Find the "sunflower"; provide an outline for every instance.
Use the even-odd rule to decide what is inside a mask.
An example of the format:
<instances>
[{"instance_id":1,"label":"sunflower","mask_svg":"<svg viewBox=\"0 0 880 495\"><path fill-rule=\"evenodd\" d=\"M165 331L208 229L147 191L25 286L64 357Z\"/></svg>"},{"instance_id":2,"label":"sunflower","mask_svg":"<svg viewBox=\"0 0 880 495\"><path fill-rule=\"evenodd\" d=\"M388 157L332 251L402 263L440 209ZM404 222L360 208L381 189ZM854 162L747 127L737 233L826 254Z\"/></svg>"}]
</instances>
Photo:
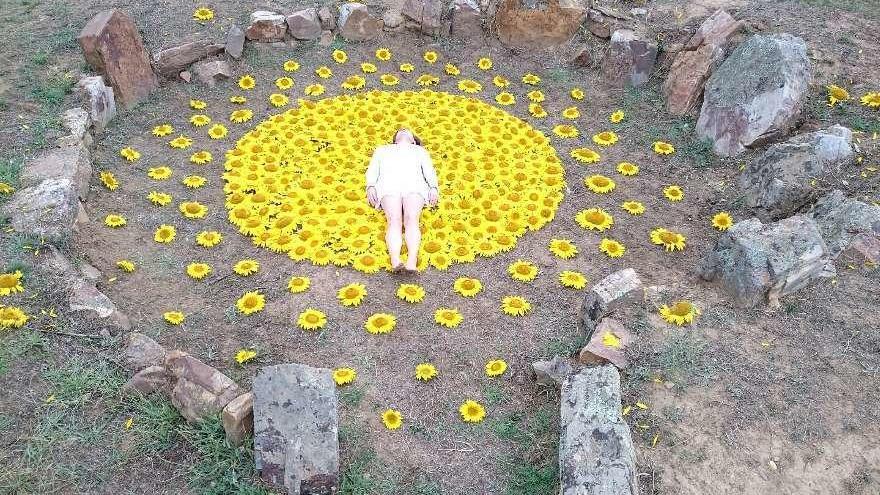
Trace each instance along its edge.
<instances>
[{"instance_id":1,"label":"sunflower","mask_svg":"<svg viewBox=\"0 0 880 495\"><path fill-rule=\"evenodd\" d=\"M622 203L620 207L632 215L640 215L645 212L646 208L641 202L630 200Z\"/></svg>"},{"instance_id":2,"label":"sunflower","mask_svg":"<svg viewBox=\"0 0 880 495\"><path fill-rule=\"evenodd\" d=\"M384 47L380 47L375 52L375 57L379 60L383 61L387 61L391 59L392 53L390 49Z\"/></svg>"},{"instance_id":3,"label":"sunflower","mask_svg":"<svg viewBox=\"0 0 880 495\"><path fill-rule=\"evenodd\" d=\"M515 104L516 100L515 96L510 93L505 91L500 93L495 96L495 101L499 104L507 106Z\"/></svg>"},{"instance_id":4,"label":"sunflower","mask_svg":"<svg viewBox=\"0 0 880 495\"><path fill-rule=\"evenodd\" d=\"M473 423L481 422L485 417L485 408L478 402L471 400L467 400L458 408L463 421Z\"/></svg>"},{"instance_id":5,"label":"sunflower","mask_svg":"<svg viewBox=\"0 0 880 495\"><path fill-rule=\"evenodd\" d=\"M243 259L235 263L233 267L233 272L241 276L249 276L253 274L258 272L260 265L257 260L249 259Z\"/></svg>"},{"instance_id":6,"label":"sunflower","mask_svg":"<svg viewBox=\"0 0 880 495\"><path fill-rule=\"evenodd\" d=\"M505 88L509 86L510 85L510 81L506 78L502 76L498 75L497 75L493 77L492 81L494 86L501 88Z\"/></svg>"},{"instance_id":7,"label":"sunflower","mask_svg":"<svg viewBox=\"0 0 880 495\"><path fill-rule=\"evenodd\" d=\"M163 319L168 323L172 325L179 325L185 320L185 316L182 312L178 311L168 311L163 313Z\"/></svg>"},{"instance_id":8,"label":"sunflower","mask_svg":"<svg viewBox=\"0 0 880 495\"><path fill-rule=\"evenodd\" d=\"M543 92L539 90L533 90L525 94L531 102L538 103L544 102L546 98Z\"/></svg>"},{"instance_id":9,"label":"sunflower","mask_svg":"<svg viewBox=\"0 0 880 495\"><path fill-rule=\"evenodd\" d=\"M599 133L592 136L593 142L601 146L610 146L616 143L619 139L618 135L612 131L604 131Z\"/></svg>"},{"instance_id":10,"label":"sunflower","mask_svg":"<svg viewBox=\"0 0 880 495\"><path fill-rule=\"evenodd\" d=\"M206 125L210 123L211 119L209 116L201 114L196 114L191 116L189 120L192 125L197 127L201 127Z\"/></svg>"},{"instance_id":11,"label":"sunflower","mask_svg":"<svg viewBox=\"0 0 880 495\"><path fill-rule=\"evenodd\" d=\"M21 308L12 306L0 306L0 328L21 328L29 319L29 317Z\"/></svg>"},{"instance_id":12,"label":"sunflower","mask_svg":"<svg viewBox=\"0 0 880 495\"><path fill-rule=\"evenodd\" d=\"M400 80L398 77L392 74L384 74L379 77L381 83L386 86L394 86L398 84Z\"/></svg>"},{"instance_id":13,"label":"sunflower","mask_svg":"<svg viewBox=\"0 0 880 495\"><path fill-rule=\"evenodd\" d=\"M120 150L120 155L128 161L133 162L139 159L141 155L138 151L133 148L129 147L125 147Z\"/></svg>"},{"instance_id":14,"label":"sunflower","mask_svg":"<svg viewBox=\"0 0 880 495\"><path fill-rule=\"evenodd\" d=\"M375 313L369 317L365 323L365 328L368 333L375 334L386 334L393 330L396 324L396 318L393 314L385 313Z\"/></svg>"},{"instance_id":15,"label":"sunflower","mask_svg":"<svg viewBox=\"0 0 880 495\"><path fill-rule=\"evenodd\" d=\"M400 64L399 69L400 71L406 73L410 73L414 71L415 70L415 66L413 64L409 63L404 63Z\"/></svg>"},{"instance_id":16,"label":"sunflower","mask_svg":"<svg viewBox=\"0 0 880 495\"><path fill-rule=\"evenodd\" d=\"M733 223L733 219L731 215L727 212L722 211L718 213L713 216L711 221L713 228L714 228L720 231L725 231L730 228Z\"/></svg>"},{"instance_id":17,"label":"sunflower","mask_svg":"<svg viewBox=\"0 0 880 495\"><path fill-rule=\"evenodd\" d=\"M286 106L289 102L289 97L283 94L279 93L274 93L269 96L269 101L275 108Z\"/></svg>"},{"instance_id":18,"label":"sunflower","mask_svg":"<svg viewBox=\"0 0 880 495\"><path fill-rule=\"evenodd\" d=\"M828 105L833 106L839 102L845 102L851 99L850 93L844 88L833 84L829 85L826 85L827 95L828 101L829 101Z\"/></svg>"},{"instance_id":19,"label":"sunflower","mask_svg":"<svg viewBox=\"0 0 880 495\"><path fill-rule=\"evenodd\" d=\"M515 316L522 316L530 312L532 308L531 304L524 298L519 296L503 296L501 308L503 312L508 315Z\"/></svg>"},{"instance_id":20,"label":"sunflower","mask_svg":"<svg viewBox=\"0 0 880 495\"><path fill-rule=\"evenodd\" d=\"M478 279L466 277L461 277L456 279L453 285L454 291L465 297L473 297L482 290L482 284Z\"/></svg>"},{"instance_id":21,"label":"sunflower","mask_svg":"<svg viewBox=\"0 0 880 495\"><path fill-rule=\"evenodd\" d=\"M456 76L460 74L460 70L456 65L451 63L447 63L444 67L444 71L449 75Z\"/></svg>"},{"instance_id":22,"label":"sunflower","mask_svg":"<svg viewBox=\"0 0 880 495\"><path fill-rule=\"evenodd\" d=\"M205 217L208 211L207 207L196 201L189 202L184 202L180 203L179 208L180 212L187 218L192 219L200 219Z\"/></svg>"},{"instance_id":23,"label":"sunflower","mask_svg":"<svg viewBox=\"0 0 880 495\"><path fill-rule=\"evenodd\" d=\"M0 181L0 194L6 195L10 195L14 193L16 189L12 187L12 186L5 182Z\"/></svg>"},{"instance_id":24,"label":"sunflower","mask_svg":"<svg viewBox=\"0 0 880 495\"><path fill-rule=\"evenodd\" d=\"M615 182L608 177L599 174L595 174L585 178L584 182L587 188L596 193L603 194L612 192L615 187Z\"/></svg>"},{"instance_id":25,"label":"sunflower","mask_svg":"<svg viewBox=\"0 0 880 495\"><path fill-rule=\"evenodd\" d=\"M567 239L551 239L549 245L550 252L555 256L561 259L569 259L574 257L578 254L578 250L575 244L571 241Z\"/></svg>"},{"instance_id":26,"label":"sunflower","mask_svg":"<svg viewBox=\"0 0 880 495\"><path fill-rule=\"evenodd\" d=\"M117 260L116 265L117 267L124 272L128 273L132 273L136 268L135 263L127 259Z\"/></svg>"},{"instance_id":27,"label":"sunflower","mask_svg":"<svg viewBox=\"0 0 880 495\"><path fill-rule=\"evenodd\" d=\"M282 67L285 72L293 72L297 71L300 67L300 65L297 61L293 60L288 60L284 62Z\"/></svg>"},{"instance_id":28,"label":"sunflower","mask_svg":"<svg viewBox=\"0 0 880 495\"><path fill-rule=\"evenodd\" d=\"M461 79L457 85L458 89L466 93L472 94L480 92L482 89L482 85L476 81L469 79Z\"/></svg>"},{"instance_id":29,"label":"sunflower","mask_svg":"<svg viewBox=\"0 0 880 495\"><path fill-rule=\"evenodd\" d=\"M304 330L317 330L325 326L327 319L326 314L314 308L308 308L298 315L297 322L298 326Z\"/></svg>"},{"instance_id":30,"label":"sunflower","mask_svg":"<svg viewBox=\"0 0 880 495\"><path fill-rule=\"evenodd\" d=\"M439 57L436 51L426 51L423 55L423 60L428 63L432 64L436 63Z\"/></svg>"},{"instance_id":31,"label":"sunflower","mask_svg":"<svg viewBox=\"0 0 880 495\"><path fill-rule=\"evenodd\" d=\"M504 360L498 359L496 360L492 360L486 363L485 368L485 372L488 377L496 377L501 375L507 370L507 364Z\"/></svg>"},{"instance_id":32,"label":"sunflower","mask_svg":"<svg viewBox=\"0 0 880 495\"><path fill-rule=\"evenodd\" d=\"M236 302L236 306L242 314L249 315L261 311L265 306L265 296L258 291L248 291L239 298Z\"/></svg>"},{"instance_id":33,"label":"sunflower","mask_svg":"<svg viewBox=\"0 0 880 495\"><path fill-rule=\"evenodd\" d=\"M686 300L681 300L676 302L671 306L663 305L659 308L659 312L662 318L667 322L680 326L691 323L700 312L692 303Z\"/></svg>"},{"instance_id":34,"label":"sunflower","mask_svg":"<svg viewBox=\"0 0 880 495\"><path fill-rule=\"evenodd\" d=\"M158 167L152 167L148 169L147 176L152 179L157 180L165 180L171 177L174 171L169 167L165 166L160 166Z\"/></svg>"},{"instance_id":35,"label":"sunflower","mask_svg":"<svg viewBox=\"0 0 880 495\"><path fill-rule=\"evenodd\" d=\"M583 100L585 96L585 92L580 88L576 87L571 89L569 93L570 97L576 100Z\"/></svg>"},{"instance_id":36,"label":"sunflower","mask_svg":"<svg viewBox=\"0 0 880 495\"><path fill-rule=\"evenodd\" d=\"M439 83L439 78L430 74L422 74L416 79L416 83L420 86L430 86L435 85Z\"/></svg>"},{"instance_id":37,"label":"sunflower","mask_svg":"<svg viewBox=\"0 0 880 495\"><path fill-rule=\"evenodd\" d=\"M614 221L612 216L604 210L597 207L582 210L576 214L575 219L578 224L583 228L589 230L595 230L601 232L613 226Z\"/></svg>"},{"instance_id":38,"label":"sunflower","mask_svg":"<svg viewBox=\"0 0 880 495\"><path fill-rule=\"evenodd\" d=\"M193 188L193 189L201 187L207 182L207 179L204 177L196 175L191 175L186 177L182 180L182 184L189 188Z\"/></svg>"},{"instance_id":39,"label":"sunflower","mask_svg":"<svg viewBox=\"0 0 880 495\"><path fill-rule=\"evenodd\" d=\"M21 271L17 270L14 272L0 273L0 296L8 296L12 294L24 291L21 281L23 274Z\"/></svg>"},{"instance_id":40,"label":"sunflower","mask_svg":"<svg viewBox=\"0 0 880 495\"><path fill-rule=\"evenodd\" d=\"M238 82L239 87L244 90L250 90L254 88L256 84L256 80L253 76L249 74L244 74L246 75L241 76Z\"/></svg>"},{"instance_id":41,"label":"sunflower","mask_svg":"<svg viewBox=\"0 0 880 495\"><path fill-rule=\"evenodd\" d=\"M163 137L172 133L175 129L169 124L161 124L152 128L152 134L157 137Z\"/></svg>"},{"instance_id":42,"label":"sunflower","mask_svg":"<svg viewBox=\"0 0 880 495\"><path fill-rule=\"evenodd\" d=\"M463 316L457 309L449 308L440 308L435 311L434 316L435 322L442 326L449 328L457 327L463 320Z\"/></svg>"},{"instance_id":43,"label":"sunflower","mask_svg":"<svg viewBox=\"0 0 880 495\"><path fill-rule=\"evenodd\" d=\"M368 62L364 62L360 64L361 69L363 73L368 74L377 72L378 68L376 65Z\"/></svg>"},{"instance_id":44,"label":"sunflower","mask_svg":"<svg viewBox=\"0 0 880 495\"><path fill-rule=\"evenodd\" d=\"M310 286L310 278L302 276L294 276L289 279L288 286L288 290L292 293L300 293L306 291Z\"/></svg>"},{"instance_id":45,"label":"sunflower","mask_svg":"<svg viewBox=\"0 0 880 495\"><path fill-rule=\"evenodd\" d=\"M579 131L573 126L566 124L559 124L553 127L552 132L559 137L564 138L575 138L579 136Z\"/></svg>"},{"instance_id":46,"label":"sunflower","mask_svg":"<svg viewBox=\"0 0 880 495\"><path fill-rule=\"evenodd\" d=\"M666 198L671 201L676 202L681 201L684 195L681 187L677 185L671 185L663 189L663 193Z\"/></svg>"},{"instance_id":47,"label":"sunflower","mask_svg":"<svg viewBox=\"0 0 880 495\"><path fill-rule=\"evenodd\" d=\"M348 54L344 51L339 49L335 49L331 55L334 61L339 64L345 63L348 59Z\"/></svg>"},{"instance_id":48,"label":"sunflower","mask_svg":"<svg viewBox=\"0 0 880 495\"><path fill-rule=\"evenodd\" d=\"M576 289L582 289L586 286L587 280L585 276L580 272L566 270L559 273L559 281L564 287Z\"/></svg>"},{"instance_id":49,"label":"sunflower","mask_svg":"<svg viewBox=\"0 0 880 495\"><path fill-rule=\"evenodd\" d=\"M117 228L125 226L127 222L123 216L116 214L108 214L104 220L105 225L112 228Z\"/></svg>"},{"instance_id":50,"label":"sunflower","mask_svg":"<svg viewBox=\"0 0 880 495\"><path fill-rule=\"evenodd\" d=\"M678 232L668 230L664 228L656 228L649 233L652 244L664 246L665 250L667 251L684 250L686 243L686 237Z\"/></svg>"},{"instance_id":51,"label":"sunflower","mask_svg":"<svg viewBox=\"0 0 880 495\"><path fill-rule=\"evenodd\" d=\"M319 77L323 79L327 79L333 76L332 70L329 67L325 66L321 66L315 69L315 74Z\"/></svg>"},{"instance_id":52,"label":"sunflower","mask_svg":"<svg viewBox=\"0 0 880 495\"><path fill-rule=\"evenodd\" d=\"M522 83L530 85L536 85L541 82L541 78L535 74L531 73L525 73L522 78Z\"/></svg>"},{"instance_id":53,"label":"sunflower","mask_svg":"<svg viewBox=\"0 0 880 495\"><path fill-rule=\"evenodd\" d=\"M220 124L215 124L208 129L208 134L211 139L217 140L222 139L228 135L228 129L224 125Z\"/></svg>"},{"instance_id":54,"label":"sunflower","mask_svg":"<svg viewBox=\"0 0 880 495\"><path fill-rule=\"evenodd\" d=\"M619 123L624 120L625 116L625 114L623 110L616 110L616 111L612 113L609 117L609 121L612 123Z\"/></svg>"},{"instance_id":55,"label":"sunflower","mask_svg":"<svg viewBox=\"0 0 880 495\"><path fill-rule=\"evenodd\" d=\"M202 150L195 153L190 156L190 162L194 163L199 165L208 163L212 161L212 156L210 152L206 150Z\"/></svg>"},{"instance_id":56,"label":"sunflower","mask_svg":"<svg viewBox=\"0 0 880 495\"><path fill-rule=\"evenodd\" d=\"M625 246L621 243L615 240L608 238L604 238L600 241L599 250L604 253L608 256L612 258L617 258L622 257L626 250Z\"/></svg>"},{"instance_id":57,"label":"sunflower","mask_svg":"<svg viewBox=\"0 0 880 495\"><path fill-rule=\"evenodd\" d=\"M627 176L634 176L638 174L640 170L638 166L630 162L620 162L617 167L617 171L622 175Z\"/></svg>"},{"instance_id":58,"label":"sunflower","mask_svg":"<svg viewBox=\"0 0 880 495\"><path fill-rule=\"evenodd\" d=\"M343 89L354 90L360 89L364 87L366 83L366 81L364 77L357 75L353 75L348 77L342 82L341 86Z\"/></svg>"},{"instance_id":59,"label":"sunflower","mask_svg":"<svg viewBox=\"0 0 880 495\"><path fill-rule=\"evenodd\" d=\"M417 380L428 382L429 381L437 376L438 372L436 368L433 364L429 363L419 363L415 368L415 376Z\"/></svg>"},{"instance_id":60,"label":"sunflower","mask_svg":"<svg viewBox=\"0 0 880 495\"><path fill-rule=\"evenodd\" d=\"M583 147L575 148L570 151L570 156L580 162L585 163L596 163L600 161L601 155L595 151L589 148Z\"/></svg>"},{"instance_id":61,"label":"sunflower","mask_svg":"<svg viewBox=\"0 0 880 495\"><path fill-rule=\"evenodd\" d=\"M339 289L337 293L337 298L343 306L352 307L359 306L367 294L366 286L361 283L351 283Z\"/></svg>"},{"instance_id":62,"label":"sunflower","mask_svg":"<svg viewBox=\"0 0 880 495\"><path fill-rule=\"evenodd\" d=\"M187 267L186 271L187 275L196 280L200 280L208 276L213 271L210 265L206 263L196 262L198 263L190 263Z\"/></svg>"},{"instance_id":63,"label":"sunflower","mask_svg":"<svg viewBox=\"0 0 880 495\"><path fill-rule=\"evenodd\" d=\"M380 269L380 262L378 258L371 254L368 253L357 256L354 260L353 267L357 270L368 274L377 273Z\"/></svg>"},{"instance_id":64,"label":"sunflower","mask_svg":"<svg viewBox=\"0 0 880 495\"><path fill-rule=\"evenodd\" d=\"M317 84L310 84L304 89L304 93L309 96L319 96L324 94L325 90L324 86L316 83Z\"/></svg>"},{"instance_id":65,"label":"sunflower","mask_svg":"<svg viewBox=\"0 0 880 495\"><path fill-rule=\"evenodd\" d=\"M402 425L403 417L400 411L392 409L387 409L382 413L381 418L383 424L386 428L390 430L394 430L399 429Z\"/></svg>"},{"instance_id":66,"label":"sunflower","mask_svg":"<svg viewBox=\"0 0 880 495\"><path fill-rule=\"evenodd\" d=\"M671 154L675 152L675 148L670 144L666 142L660 141L655 141L652 146L653 151L657 154L662 155L667 155Z\"/></svg>"},{"instance_id":67,"label":"sunflower","mask_svg":"<svg viewBox=\"0 0 880 495\"><path fill-rule=\"evenodd\" d=\"M229 100L231 103L238 104L243 104L247 101L246 97L239 95L232 95L234 96L230 96Z\"/></svg>"},{"instance_id":68,"label":"sunflower","mask_svg":"<svg viewBox=\"0 0 880 495\"><path fill-rule=\"evenodd\" d=\"M196 243L200 246L207 248L210 248L220 243L222 239L222 235L216 231L204 231L197 234L196 239Z\"/></svg>"},{"instance_id":69,"label":"sunflower","mask_svg":"<svg viewBox=\"0 0 880 495\"><path fill-rule=\"evenodd\" d=\"M172 139L169 143L168 143L170 147L177 149L185 149L192 145L193 141L189 138L183 135L180 135Z\"/></svg>"},{"instance_id":70,"label":"sunflower","mask_svg":"<svg viewBox=\"0 0 880 495\"><path fill-rule=\"evenodd\" d=\"M869 92L860 98L860 101L863 106L874 109L880 108L880 92Z\"/></svg>"},{"instance_id":71,"label":"sunflower","mask_svg":"<svg viewBox=\"0 0 880 495\"><path fill-rule=\"evenodd\" d=\"M189 104L190 108L197 110L201 110L206 108L207 107L207 103L205 101L197 99L190 99Z\"/></svg>"},{"instance_id":72,"label":"sunflower","mask_svg":"<svg viewBox=\"0 0 880 495\"><path fill-rule=\"evenodd\" d=\"M257 356L257 352L253 350L249 349L240 349L233 358L239 365L244 364L256 358Z\"/></svg>"},{"instance_id":73,"label":"sunflower","mask_svg":"<svg viewBox=\"0 0 880 495\"><path fill-rule=\"evenodd\" d=\"M578 108L574 106L565 108L562 112L562 117L570 119L576 119L580 117L580 112Z\"/></svg>"},{"instance_id":74,"label":"sunflower","mask_svg":"<svg viewBox=\"0 0 880 495\"><path fill-rule=\"evenodd\" d=\"M341 367L333 370L333 379L337 386L343 386L352 383L356 377L357 373L354 369L346 367Z\"/></svg>"},{"instance_id":75,"label":"sunflower","mask_svg":"<svg viewBox=\"0 0 880 495\"><path fill-rule=\"evenodd\" d=\"M534 280L538 273L538 269L536 265L530 262L522 260L518 260L509 265L507 270L509 275L515 280L526 282Z\"/></svg>"},{"instance_id":76,"label":"sunflower","mask_svg":"<svg viewBox=\"0 0 880 495\"><path fill-rule=\"evenodd\" d=\"M172 196L166 193L155 191L151 191L147 197L150 202L158 206L165 206L172 201Z\"/></svg>"},{"instance_id":77,"label":"sunflower","mask_svg":"<svg viewBox=\"0 0 880 495\"><path fill-rule=\"evenodd\" d=\"M210 8L204 7L200 7L195 10L193 14L193 19L201 21L206 21L210 20L214 18L214 12Z\"/></svg>"},{"instance_id":78,"label":"sunflower","mask_svg":"<svg viewBox=\"0 0 880 495\"><path fill-rule=\"evenodd\" d=\"M528 107L529 112L533 117L538 118L545 118L548 114L544 108L540 104L536 103L530 103Z\"/></svg>"},{"instance_id":79,"label":"sunflower","mask_svg":"<svg viewBox=\"0 0 880 495\"><path fill-rule=\"evenodd\" d=\"M415 284L401 284L396 293L397 297L409 303L418 303L424 300L425 294L424 288Z\"/></svg>"}]
</instances>

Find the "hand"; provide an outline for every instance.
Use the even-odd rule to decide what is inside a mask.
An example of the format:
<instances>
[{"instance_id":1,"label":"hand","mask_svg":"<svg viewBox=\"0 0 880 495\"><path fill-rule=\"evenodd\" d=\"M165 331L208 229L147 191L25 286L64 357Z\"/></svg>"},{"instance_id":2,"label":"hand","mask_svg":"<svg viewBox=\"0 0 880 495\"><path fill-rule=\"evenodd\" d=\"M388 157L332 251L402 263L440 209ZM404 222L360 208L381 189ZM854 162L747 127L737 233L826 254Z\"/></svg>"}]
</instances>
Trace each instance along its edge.
<instances>
[{"instance_id":1,"label":"hand","mask_svg":"<svg viewBox=\"0 0 880 495\"><path fill-rule=\"evenodd\" d=\"M439 193L437 189L435 188L430 188L429 190L428 197L428 201L431 206L435 206L438 204L439 198Z\"/></svg>"},{"instance_id":2,"label":"hand","mask_svg":"<svg viewBox=\"0 0 880 495\"><path fill-rule=\"evenodd\" d=\"M374 186L369 186L366 191L368 201L370 205L374 207L378 207L378 197L376 189Z\"/></svg>"}]
</instances>

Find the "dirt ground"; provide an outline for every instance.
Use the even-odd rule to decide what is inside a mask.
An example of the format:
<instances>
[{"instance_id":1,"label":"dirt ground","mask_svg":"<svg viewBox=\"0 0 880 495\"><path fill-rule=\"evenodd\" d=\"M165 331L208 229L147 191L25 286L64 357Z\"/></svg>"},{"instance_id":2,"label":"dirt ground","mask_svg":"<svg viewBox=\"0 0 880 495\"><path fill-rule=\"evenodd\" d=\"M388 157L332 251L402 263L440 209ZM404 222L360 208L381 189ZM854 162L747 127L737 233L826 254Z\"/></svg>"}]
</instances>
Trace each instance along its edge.
<instances>
[{"instance_id":1,"label":"dirt ground","mask_svg":"<svg viewBox=\"0 0 880 495\"><path fill-rule=\"evenodd\" d=\"M583 293L561 288L554 276L562 269L580 270L592 283L617 270L633 266L648 285L662 286L660 303L689 298L704 312L691 327L670 327L652 310L617 315L638 335L630 369L623 373L625 405L644 404L627 415L636 444L642 493L869 494L880 492L879 412L880 385L880 271L840 259L837 278L786 297L779 309L738 310L697 277L700 264L718 236L708 221L716 211L729 210L735 219L748 218L735 184L739 170L754 154L719 161L693 134L694 119L666 116L657 87L670 60L663 58L656 79L644 89L609 90L595 70L564 67L570 46L550 53L514 53L495 44L469 44L387 32L376 42L276 47L248 45L235 74L252 73L261 84L247 95L255 119L246 124L229 124L230 137L214 142L189 124L191 97L209 102L204 113L221 122L234 108L227 97L240 92L232 80L211 90L195 84L166 83L148 102L120 115L104 134L93 157L96 170L112 170L122 184L111 193L94 177L86 210L94 222L66 248L99 268L106 275L99 285L131 318L137 330L203 359L247 386L258 366L292 361L323 367L352 366L359 373L356 382L340 390L343 493L548 494L556 491L557 392L536 386L529 374L529 363L556 354L573 355L584 342L575 320ZM265 103L285 59L301 62L291 94L299 97L319 64L335 68L324 98L343 94L338 84L381 45L392 50L394 58L366 80L373 89L385 67L403 78L400 89L413 89L415 77L428 70L420 55L431 48L483 84L482 100L495 95L488 75L472 65L480 55L493 57L496 72L511 78L519 103L505 109L549 135L574 86L584 88L578 139L550 138L566 168L566 196L550 226L522 236L513 252L440 271L429 269L417 278L428 294L422 305L407 305L393 295L399 281L389 274L364 275L349 268L317 267L257 248L226 220L221 175L224 152L246 131L277 110ZM117 341L47 335L26 329L1 335L0 374L0 434L2 438L0 493L261 493L262 486L219 483L251 460L212 444L212 431L187 426L161 401L132 402L114 393L125 376L112 364ZM218 18L204 27L189 19L190 5L98 2L21 2L4 11L2 31L1 99L6 171L48 143L59 133L53 115L74 102L68 87L85 69L72 39L91 14L110 5L124 7L136 20L151 50L197 32L220 37L230 22L242 23L254 6L235 1L212 5ZM802 120L803 130L838 123L858 129L863 160L831 184L865 200L879 201L877 176L880 120L853 102L835 109L825 106L823 84L842 84L856 96L880 88L880 75L872 58L880 46L879 21L868 2L739 2L648 2L649 24L664 46L680 42L719 5L747 22L746 32L783 31L805 37L815 64L814 87ZM40 308L59 307L59 319L36 316L35 328L88 334L95 329L61 312L57 290L39 268L38 242L2 235L3 266L29 266L27 287L35 296L12 299L38 315ZM573 219L578 210L595 206L613 213L616 225L607 233L627 246L625 257L611 260L596 250L602 235L581 229ZM592 145L590 135L611 128L621 136L598 164L580 165L568 155L573 147ZM516 82L526 71L541 75L548 119L532 119L524 103L527 87ZM685 251L668 254L648 241L647 232L661 225L687 235ZM366 316L379 310L396 313L399 326L388 336L370 336L361 329ZM366 283L370 295L358 309L342 308L335 300L336 289L354 280ZM166 122L197 140L191 150L172 150L149 129ZM309 305L325 310L330 319L324 331L308 334L295 327L295 316ZM267 310L247 318L233 310L236 298L254 288L267 294ZM533 302L534 312L522 318L506 317L498 308L501 296L519 294ZM537 263L540 276L529 285L511 280L505 267L520 257ZM487 421L469 426L458 419L457 406L467 397L487 405ZM468 301L451 292L452 282L462 274L480 278L486 290ZM443 330L431 321L434 308L456 306L465 316L461 327ZM547 251L548 240L559 237L573 239L581 253L573 260L556 260ZM582 182L592 172L614 177L618 188L610 195L593 194ZM200 201L210 209L205 220L185 221L175 207L183 199ZM425 385L412 379L413 366L426 359L440 368L440 378ZM178 241L166 247L152 241L153 228L162 222L178 225ZM224 242L208 251L194 245L194 233L210 228L224 233ZM232 263L244 257L260 260L261 272L245 279L230 274ZM384 430L378 414L389 406L402 411L406 425L399 431ZM200 283L183 273L192 260L210 262L216 273ZM289 295L285 282L294 274L312 277L311 291ZM149 205L144 197L155 188L173 194L174 202L163 209ZM503 377L487 379L482 365L497 357L511 365ZM161 163L172 167L175 176L163 183L148 179L145 170ZM628 216L617 205L628 198L642 201L648 209L641 217ZM673 143L678 151L668 159L651 153L650 144L659 139ZM124 229L110 230L100 222L110 211L124 215L129 223ZM239 367L231 358L241 348L257 349L257 361ZM675 204L662 197L663 186L681 184L686 199ZM172 308L188 314L182 327L167 326L161 315ZM215 160L201 167L187 162L190 152L209 149ZM637 177L622 177L614 167L624 159L642 167ZM179 181L190 172L207 177L208 184L188 190ZM123 146L138 148L143 158L131 165L118 156ZM329 58L333 47L345 50L351 59L342 69ZM133 259L139 269L127 275L114 268L118 258ZM454 78L443 75L437 89L459 95ZM621 108L627 115L622 124L610 125L607 115ZM408 76L393 69L406 60L418 67ZM130 432L119 426L130 416L136 425Z\"/></svg>"}]
</instances>

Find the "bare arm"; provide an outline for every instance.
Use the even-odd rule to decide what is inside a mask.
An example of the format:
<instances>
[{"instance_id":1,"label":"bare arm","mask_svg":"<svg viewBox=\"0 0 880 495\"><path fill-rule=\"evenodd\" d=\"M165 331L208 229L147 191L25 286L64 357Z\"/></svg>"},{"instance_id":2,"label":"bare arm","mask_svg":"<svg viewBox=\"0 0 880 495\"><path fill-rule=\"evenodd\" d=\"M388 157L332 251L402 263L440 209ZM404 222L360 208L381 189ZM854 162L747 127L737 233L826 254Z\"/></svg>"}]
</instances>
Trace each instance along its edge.
<instances>
[{"instance_id":1,"label":"bare arm","mask_svg":"<svg viewBox=\"0 0 880 495\"><path fill-rule=\"evenodd\" d=\"M431 189L439 190L437 175L435 170L429 153L425 150L423 159L421 163L422 173L425 180Z\"/></svg>"}]
</instances>

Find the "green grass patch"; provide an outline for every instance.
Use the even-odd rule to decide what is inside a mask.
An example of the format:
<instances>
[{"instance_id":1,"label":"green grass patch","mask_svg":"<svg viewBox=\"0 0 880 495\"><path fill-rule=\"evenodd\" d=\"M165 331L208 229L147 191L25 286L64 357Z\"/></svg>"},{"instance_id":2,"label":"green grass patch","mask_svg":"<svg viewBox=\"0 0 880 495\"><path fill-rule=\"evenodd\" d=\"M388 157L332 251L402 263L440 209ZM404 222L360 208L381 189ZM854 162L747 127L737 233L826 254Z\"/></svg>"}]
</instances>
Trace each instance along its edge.
<instances>
[{"instance_id":1,"label":"green grass patch","mask_svg":"<svg viewBox=\"0 0 880 495\"><path fill-rule=\"evenodd\" d=\"M14 361L24 356L31 355L40 355L45 349L46 341L42 333L32 331L23 330L19 332L9 334L4 338L0 340L0 376L5 375L11 367Z\"/></svg>"},{"instance_id":2,"label":"green grass patch","mask_svg":"<svg viewBox=\"0 0 880 495\"><path fill-rule=\"evenodd\" d=\"M363 389L351 386L343 388L338 392L339 399L345 406L352 407L357 407L362 401L365 395L365 391Z\"/></svg>"},{"instance_id":3,"label":"green grass patch","mask_svg":"<svg viewBox=\"0 0 880 495\"><path fill-rule=\"evenodd\" d=\"M252 445L237 447L230 445L226 439L224 430L219 418L215 417L200 423L192 425L187 423L183 424L176 430L198 455L198 459L189 469L188 484L193 492L200 495L225 495L229 494L246 495L268 495L268 490L251 482L255 476L254 458Z\"/></svg>"}]
</instances>

